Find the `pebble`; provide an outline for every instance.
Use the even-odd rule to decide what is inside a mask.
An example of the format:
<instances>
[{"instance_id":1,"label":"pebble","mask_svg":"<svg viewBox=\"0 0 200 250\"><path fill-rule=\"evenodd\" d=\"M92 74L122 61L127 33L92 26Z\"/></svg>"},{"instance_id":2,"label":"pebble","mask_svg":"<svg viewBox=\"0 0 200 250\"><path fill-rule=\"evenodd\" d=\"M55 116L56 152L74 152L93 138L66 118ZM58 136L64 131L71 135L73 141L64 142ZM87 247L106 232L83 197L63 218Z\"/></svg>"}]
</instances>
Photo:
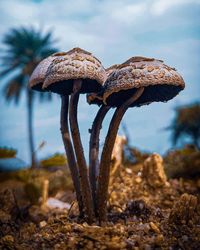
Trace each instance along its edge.
<instances>
[{"instance_id":1,"label":"pebble","mask_svg":"<svg viewBox=\"0 0 200 250\"><path fill-rule=\"evenodd\" d=\"M143 182L142 181L141 177L136 177L135 182L139 184L139 183Z\"/></svg>"},{"instance_id":2,"label":"pebble","mask_svg":"<svg viewBox=\"0 0 200 250\"><path fill-rule=\"evenodd\" d=\"M160 233L160 230L155 223L151 222L149 224L151 229L156 233Z\"/></svg>"},{"instance_id":3,"label":"pebble","mask_svg":"<svg viewBox=\"0 0 200 250\"><path fill-rule=\"evenodd\" d=\"M182 238L183 241L188 241L188 236L187 235L183 235Z\"/></svg>"},{"instance_id":4,"label":"pebble","mask_svg":"<svg viewBox=\"0 0 200 250\"><path fill-rule=\"evenodd\" d=\"M126 173L131 174L132 174L132 170L129 168L125 168Z\"/></svg>"},{"instance_id":5,"label":"pebble","mask_svg":"<svg viewBox=\"0 0 200 250\"><path fill-rule=\"evenodd\" d=\"M46 221L42 221L39 223L39 227L42 228L46 226L47 224L47 222Z\"/></svg>"},{"instance_id":6,"label":"pebble","mask_svg":"<svg viewBox=\"0 0 200 250\"><path fill-rule=\"evenodd\" d=\"M14 243L14 237L11 235L6 235L2 238L2 242L7 243Z\"/></svg>"}]
</instances>

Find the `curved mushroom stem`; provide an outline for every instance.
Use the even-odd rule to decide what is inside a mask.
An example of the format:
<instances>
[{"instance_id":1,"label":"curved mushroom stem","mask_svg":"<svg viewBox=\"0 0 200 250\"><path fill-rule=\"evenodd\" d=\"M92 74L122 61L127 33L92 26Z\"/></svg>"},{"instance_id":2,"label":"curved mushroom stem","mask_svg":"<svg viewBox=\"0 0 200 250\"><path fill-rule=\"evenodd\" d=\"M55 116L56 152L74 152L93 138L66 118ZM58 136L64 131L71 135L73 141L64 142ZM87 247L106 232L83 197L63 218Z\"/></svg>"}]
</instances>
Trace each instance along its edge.
<instances>
[{"instance_id":1,"label":"curved mushroom stem","mask_svg":"<svg viewBox=\"0 0 200 250\"><path fill-rule=\"evenodd\" d=\"M110 167L111 157L118 130L121 121L123 117L123 116L129 107L131 103L132 103L138 99L142 94L144 90L144 88L139 88L134 95L119 107L116 110L112 118L105 141L105 143L103 149L101 158L99 175L98 180L97 196L98 208L98 212L100 224L102 221L106 221L107 218L106 213L106 209L108 193L109 178L110 172Z\"/></svg>"},{"instance_id":2,"label":"curved mushroom stem","mask_svg":"<svg viewBox=\"0 0 200 250\"><path fill-rule=\"evenodd\" d=\"M61 126L60 131L61 129L62 138L65 149L66 154L67 156L68 164L70 171L74 187L75 188L76 196L78 203L80 215L80 217L83 217L83 203L81 193L80 182L79 177L79 173L77 165L73 147L69 131L68 120L68 113L69 101L69 97L67 96L61 96L61 107L60 122Z\"/></svg>"},{"instance_id":3,"label":"curved mushroom stem","mask_svg":"<svg viewBox=\"0 0 200 250\"><path fill-rule=\"evenodd\" d=\"M99 157L99 139L100 131L102 127L102 123L104 119L105 115L106 115L110 108L109 106L102 105L97 113L97 114L93 122L93 124L91 130L90 142L89 155L89 174L90 182L92 190L93 204L95 212L96 214L96 184L98 172L99 162L98 155Z\"/></svg>"},{"instance_id":4,"label":"curved mushroom stem","mask_svg":"<svg viewBox=\"0 0 200 250\"><path fill-rule=\"evenodd\" d=\"M88 176L88 171L81 140L77 118L77 108L82 81L80 80L74 80L73 88L73 92L71 96L70 103L70 116L69 116L71 131L74 147L77 159L79 171L81 187L83 202L84 206L85 214L89 223L92 223L94 216L92 197L91 189Z\"/></svg>"}]
</instances>

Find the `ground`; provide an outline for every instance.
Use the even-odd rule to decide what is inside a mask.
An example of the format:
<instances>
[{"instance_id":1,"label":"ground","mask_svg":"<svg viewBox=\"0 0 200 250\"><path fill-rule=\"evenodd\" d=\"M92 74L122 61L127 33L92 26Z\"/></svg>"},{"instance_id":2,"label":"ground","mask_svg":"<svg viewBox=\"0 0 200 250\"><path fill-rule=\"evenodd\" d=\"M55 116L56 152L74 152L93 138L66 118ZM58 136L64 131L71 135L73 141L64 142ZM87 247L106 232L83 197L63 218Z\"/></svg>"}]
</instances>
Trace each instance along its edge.
<instances>
[{"instance_id":1,"label":"ground","mask_svg":"<svg viewBox=\"0 0 200 250\"><path fill-rule=\"evenodd\" d=\"M3 249L98 249L133 249L137 250L142 249L148 250L153 249L200 249L200 182L200 178L192 179L167 179L163 170L159 170L162 166L162 162L158 156L154 156L150 161L143 165L140 171L134 171L134 167L122 167L116 176L112 180L109 190L108 217L108 222L101 226L97 222L91 225L78 219L76 204L73 205L70 210L65 210L51 209L47 207L42 207L39 203L35 204L17 201L20 196L16 193L13 185L4 185L1 182L0 205L0 248ZM153 168L157 175L149 181L149 177L152 173L146 170ZM69 195L69 190L64 199L74 199ZM147 169L147 164L151 164Z\"/></svg>"}]
</instances>

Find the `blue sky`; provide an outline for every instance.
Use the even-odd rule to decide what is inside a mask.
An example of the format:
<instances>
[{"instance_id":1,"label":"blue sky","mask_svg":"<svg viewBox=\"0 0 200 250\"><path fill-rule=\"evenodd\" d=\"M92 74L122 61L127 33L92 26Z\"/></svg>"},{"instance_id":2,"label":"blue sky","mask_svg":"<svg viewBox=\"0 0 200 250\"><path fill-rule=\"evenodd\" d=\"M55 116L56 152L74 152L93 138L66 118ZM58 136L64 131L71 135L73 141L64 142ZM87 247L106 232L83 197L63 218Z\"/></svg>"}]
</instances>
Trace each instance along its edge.
<instances>
[{"instance_id":1,"label":"blue sky","mask_svg":"<svg viewBox=\"0 0 200 250\"><path fill-rule=\"evenodd\" d=\"M157 103L144 107L129 110L123 120L127 126L133 145L145 150L162 153L171 147L169 132L162 130L167 127L174 116L174 108L178 105L186 104L200 99L200 0L145 0L141 1L123 0L82 0L64 1L36 0L32 1L24 0L8 0L0 2L0 14L1 18L0 37L4 35L9 28L25 25L30 25L53 31L54 37L58 40L57 45L61 50L67 50L78 46L91 52L100 59L105 67L122 62L134 55L138 55L163 59L165 63L177 69L182 75L186 83L186 89L179 94L176 98L167 103ZM27 139L25 98L23 97L19 107L6 103L2 96L2 89L5 83L0 79L0 146L10 146L18 149L18 156L28 162L29 160ZM37 146L44 139L47 143L39 154L40 159L55 152L64 152L59 129L60 98L56 95L51 103L35 103L34 122L34 130ZM88 131L98 107L87 106L84 95L80 100L79 117L82 138L86 152L88 152ZM103 141L112 111L105 120L101 137Z\"/></svg>"}]
</instances>

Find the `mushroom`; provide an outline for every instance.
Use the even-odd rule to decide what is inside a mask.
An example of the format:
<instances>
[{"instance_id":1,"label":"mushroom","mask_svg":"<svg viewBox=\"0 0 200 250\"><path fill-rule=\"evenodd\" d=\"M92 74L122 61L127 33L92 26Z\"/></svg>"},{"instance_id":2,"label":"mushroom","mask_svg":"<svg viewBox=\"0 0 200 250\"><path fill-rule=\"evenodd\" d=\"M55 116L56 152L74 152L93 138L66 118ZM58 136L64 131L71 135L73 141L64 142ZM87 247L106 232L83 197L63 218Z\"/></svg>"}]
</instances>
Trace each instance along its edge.
<instances>
[{"instance_id":1,"label":"mushroom","mask_svg":"<svg viewBox=\"0 0 200 250\"><path fill-rule=\"evenodd\" d=\"M78 164L84 207L85 205L85 213L88 218L88 222L92 222L93 218L93 206L91 189L88 177L87 170L87 166L80 136L77 118L77 107L80 93L86 93L97 92L101 90L104 82L106 78L106 73L100 61L96 58L90 53L86 51L79 48L75 48L65 53L67 54L54 60L48 70L44 83L43 88L47 88L51 91L55 92L62 95L71 94L70 105L70 112L69 116L71 131L73 142Z\"/></svg>"},{"instance_id":2,"label":"mushroom","mask_svg":"<svg viewBox=\"0 0 200 250\"><path fill-rule=\"evenodd\" d=\"M107 76L109 76L113 71L117 69L117 67L121 64L115 64L107 68L106 69Z\"/></svg>"},{"instance_id":3,"label":"mushroom","mask_svg":"<svg viewBox=\"0 0 200 250\"><path fill-rule=\"evenodd\" d=\"M103 90L100 92L87 94L87 102L90 104L95 104L101 107L98 112L93 122L92 128L90 129L91 137L90 135L89 152L89 176L92 189L93 203L95 210L95 211L97 215L96 198L96 180L98 175L99 165L99 157L98 159L99 153L99 139L100 131L102 127L103 120L110 108L109 106L103 104L103 97L102 99ZM115 64L106 69L106 73L108 77L114 70L116 70L119 65L120 64Z\"/></svg>"},{"instance_id":4,"label":"mushroom","mask_svg":"<svg viewBox=\"0 0 200 250\"><path fill-rule=\"evenodd\" d=\"M100 131L102 127L103 120L110 108L108 105L104 105L102 98L102 94L103 92L99 93L92 93L87 95L87 102L90 104L95 104L99 106L101 106L97 113L92 125L92 128L89 130L91 134L90 136L89 149L89 174L90 182L92 190L93 202L95 213L97 216L97 207L96 200L97 202L96 193L96 188L97 190L96 182L98 174L99 166L99 157L98 159L99 153L99 139Z\"/></svg>"},{"instance_id":5,"label":"mushroom","mask_svg":"<svg viewBox=\"0 0 200 250\"><path fill-rule=\"evenodd\" d=\"M105 141L100 161L98 181L97 197L98 207L98 213L100 222L106 220L106 209L108 190L110 167L111 156L119 125L126 111L129 107L140 106L154 102L165 102L171 99L184 89L185 85L181 76L177 73L175 69L165 65L162 61L154 59L142 57L132 57L124 63L117 67L117 69L110 74L104 85L104 92L102 97L104 104L113 107L117 107L117 108L112 118Z\"/></svg>"},{"instance_id":6,"label":"mushroom","mask_svg":"<svg viewBox=\"0 0 200 250\"><path fill-rule=\"evenodd\" d=\"M51 62L57 57L53 55L56 55L57 53L54 54L42 60L37 66L34 70L29 80L29 86L32 90L36 90L41 92L46 91L42 89L42 87L45 77L47 70L51 63Z\"/></svg>"},{"instance_id":7,"label":"mushroom","mask_svg":"<svg viewBox=\"0 0 200 250\"><path fill-rule=\"evenodd\" d=\"M78 201L80 216L83 216L83 203L81 193L80 183L79 178L79 174L73 147L72 142L70 136L68 124L68 99L69 99L68 95L64 95L62 96L61 97L61 120L60 118L61 124L61 131L63 142L65 149L68 161L68 165L71 173L72 179L76 194L77 201ZM41 91L47 91L47 89L42 89L42 86L45 79L45 76L50 65L53 61L56 58L65 54L65 52L60 52L52 55L41 61L37 66L33 72L30 78L29 83L29 87L34 90Z\"/></svg>"}]
</instances>

